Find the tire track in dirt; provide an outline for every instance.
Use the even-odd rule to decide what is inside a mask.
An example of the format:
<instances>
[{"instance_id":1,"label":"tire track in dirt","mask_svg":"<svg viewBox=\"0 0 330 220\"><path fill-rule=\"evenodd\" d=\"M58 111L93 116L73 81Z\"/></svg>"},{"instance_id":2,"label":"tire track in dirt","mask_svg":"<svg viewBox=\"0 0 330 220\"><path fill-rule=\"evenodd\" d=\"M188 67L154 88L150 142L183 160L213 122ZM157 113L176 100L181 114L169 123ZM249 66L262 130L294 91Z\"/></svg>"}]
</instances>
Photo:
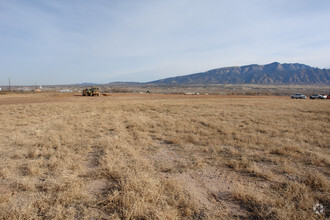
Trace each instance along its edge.
<instances>
[{"instance_id":1,"label":"tire track in dirt","mask_svg":"<svg viewBox=\"0 0 330 220\"><path fill-rule=\"evenodd\" d=\"M104 150L97 148L99 147L92 147L91 151L88 154L84 162L85 164L86 172L85 176L89 179L90 179L89 183L87 185L87 192L95 197L99 197L106 193L107 185L107 179L98 175L98 172L100 168L100 164L99 161L102 155L103 151Z\"/></svg>"}]
</instances>

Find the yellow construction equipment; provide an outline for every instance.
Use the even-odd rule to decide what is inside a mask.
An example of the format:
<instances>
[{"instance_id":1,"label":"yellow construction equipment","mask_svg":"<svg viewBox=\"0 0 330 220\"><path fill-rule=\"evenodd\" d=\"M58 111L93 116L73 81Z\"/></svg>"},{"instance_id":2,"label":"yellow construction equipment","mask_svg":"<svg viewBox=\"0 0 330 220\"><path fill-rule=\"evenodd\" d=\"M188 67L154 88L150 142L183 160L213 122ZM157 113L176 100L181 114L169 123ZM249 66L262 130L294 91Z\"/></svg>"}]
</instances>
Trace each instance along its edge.
<instances>
[{"instance_id":1,"label":"yellow construction equipment","mask_svg":"<svg viewBox=\"0 0 330 220\"><path fill-rule=\"evenodd\" d=\"M82 93L83 96L100 96L99 88L97 87L91 87L93 88L88 88L83 90Z\"/></svg>"}]
</instances>

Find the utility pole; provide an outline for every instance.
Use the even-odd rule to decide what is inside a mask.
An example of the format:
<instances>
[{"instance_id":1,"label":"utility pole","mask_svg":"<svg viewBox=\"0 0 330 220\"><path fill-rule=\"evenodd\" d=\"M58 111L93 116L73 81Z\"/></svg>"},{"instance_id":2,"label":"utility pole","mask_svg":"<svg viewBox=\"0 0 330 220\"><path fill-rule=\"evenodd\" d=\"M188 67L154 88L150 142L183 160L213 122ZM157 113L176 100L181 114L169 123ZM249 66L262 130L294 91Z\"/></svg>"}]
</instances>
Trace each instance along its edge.
<instances>
[{"instance_id":1,"label":"utility pole","mask_svg":"<svg viewBox=\"0 0 330 220\"><path fill-rule=\"evenodd\" d=\"M9 79L9 91L11 91L11 85L10 76Z\"/></svg>"}]
</instances>

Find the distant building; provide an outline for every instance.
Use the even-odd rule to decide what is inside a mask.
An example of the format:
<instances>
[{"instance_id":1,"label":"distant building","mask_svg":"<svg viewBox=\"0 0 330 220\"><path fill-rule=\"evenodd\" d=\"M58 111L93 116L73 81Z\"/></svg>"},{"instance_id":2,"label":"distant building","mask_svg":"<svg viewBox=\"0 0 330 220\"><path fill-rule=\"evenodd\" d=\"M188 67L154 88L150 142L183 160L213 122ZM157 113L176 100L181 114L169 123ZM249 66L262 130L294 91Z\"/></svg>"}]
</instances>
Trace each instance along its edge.
<instances>
[{"instance_id":1,"label":"distant building","mask_svg":"<svg viewBox=\"0 0 330 220\"><path fill-rule=\"evenodd\" d=\"M28 92L33 91L35 90L28 87L20 87L16 89L18 90L16 91L23 92Z\"/></svg>"},{"instance_id":2,"label":"distant building","mask_svg":"<svg viewBox=\"0 0 330 220\"><path fill-rule=\"evenodd\" d=\"M72 90L68 89L63 89L58 92L60 92L64 93L68 92L72 92Z\"/></svg>"},{"instance_id":3,"label":"distant building","mask_svg":"<svg viewBox=\"0 0 330 220\"><path fill-rule=\"evenodd\" d=\"M1 87L0 90L1 92Z\"/></svg>"},{"instance_id":4,"label":"distant building","mask_svg":"<svg viewBox=\"0 0 330 220\"><path fill-rule=\"evenodd\" d=\"M194 92L187 92L183 94L188 95L200 95L200 93L198 92L192 93Z\"/></svg>"}]
</instances>

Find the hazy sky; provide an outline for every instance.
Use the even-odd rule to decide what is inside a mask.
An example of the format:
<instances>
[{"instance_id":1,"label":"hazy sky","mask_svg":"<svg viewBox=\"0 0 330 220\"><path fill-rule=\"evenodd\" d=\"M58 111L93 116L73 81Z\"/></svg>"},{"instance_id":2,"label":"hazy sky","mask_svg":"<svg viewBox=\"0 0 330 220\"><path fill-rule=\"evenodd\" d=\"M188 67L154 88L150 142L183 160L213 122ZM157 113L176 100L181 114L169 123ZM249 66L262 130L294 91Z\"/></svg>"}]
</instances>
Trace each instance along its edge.
<instances>
[{"instance_id":1,"label":"hazy sky","mask_svg":"<svg viewBox=\"0 0 330 220\"><path fill-rule=\"evenodd\" d=\"M14 85L59 84L88 82L105 83L116 81L136 81L143 82L180 75L199 72L220 67L270 63L276 61L283 63L302 63L321 68L330 68L330 0L324 0L50 0L0 0L0 85L7 85L9 76Z\"/></svg>"}]
</instances>

